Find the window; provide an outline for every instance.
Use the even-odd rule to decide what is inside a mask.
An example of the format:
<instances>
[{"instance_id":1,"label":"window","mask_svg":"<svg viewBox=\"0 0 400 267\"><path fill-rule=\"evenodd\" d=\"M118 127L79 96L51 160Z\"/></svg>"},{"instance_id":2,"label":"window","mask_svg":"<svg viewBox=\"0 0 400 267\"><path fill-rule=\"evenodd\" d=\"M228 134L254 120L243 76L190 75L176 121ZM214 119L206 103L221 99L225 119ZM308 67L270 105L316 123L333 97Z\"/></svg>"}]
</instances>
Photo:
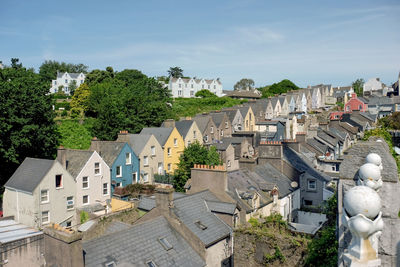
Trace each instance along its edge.
<instances>
[{"instance_id":1,"label":"window","mask_svg":"<svg viewBox=\"0 0 400 267\"><path fill-rule=\"evenodd\" d=\"M49 190L41 190L41 203L48 203L49 201Z\"/></svg>"},{"instance_id":2,"label":"window","mask_svg":"<svg viewBox=\"0 0 400 267\"><path fill-rule=\"evenodd\" d=\"M178 146L178 142L177 138L174 138L174 146L177 147Z\"/></svg>"},{"instance_id":3,"label":"window","mask_svg":"<svg viewBox=\"0 0 400 267\"><path fill-rule=\"evenodd\" d=\"M150 267L157 267L157 266L151 259L150 261L146 262L147 266Z\"/></svg>"},{"instance_id":4,"label":"window","mask_svg":"<svg viewBox=\"0 0 400 267\"><path fill-rule=\"evenodd\" d=\"M66 227L71 227L72 226L72 222L71 221L67 221L69 222L66 222Z\"/></svg>"},{"instance_id":5,"label":"window","mask_svg":"<svg viewBox=\"0 0 400 267\"><path fill-rule=\"evenodd\" d=\"M192 141L188 140L188 146L192 143L190 142Z\"/></svg>"},{"instance_id":6,"label":"window","mask_svg":"<svg viewBox=\"0 0 400 267\"><path fill-rule=\"evenodd\" d=\"M103 183L103 195L108 195L108 183Z\"/></svg>"},{"instance_id":7,"label":"window","mask_svg":"<svg viewBox=\"0 0 400 267\"><path fill-rule=\"evenodd\" d=\"M181 88L181 84L179 84L179 88Z\"/></svg>"},{"instance_id":8,"label":"window","mask_svg":"<svg viewBox=\"0 0 400 267\"><path fill-rule=\"evenodd\" d=\"M207 142L208 142L208 135L205 135L204 137L204 141Z\"/></svg>"},{"instance_id":9,"label":"window","mask_svg":"<svg viewBox=\"0 0 400 267\"><path fill-rule=\"evenodd\" d=\"M193 84L191 84L191 88L193 88Z\"/></svg>"},{"instance_id":10,"label":"window","mask_svg":"<svg viewBox=\"0 0 400 267\"><path fill-rule=\"evenodd\" d=\"M50 222L50 212L48 211L42 211L42 224L46 224Z\"/></svg>"},{"instance_id":11,"label":"window","mask_svg":"<svg viewBox=\"0 0 400 267\"><path fill-rule=\"evenodd\" d=\"M155 156L156 153L155 146L151 146L151 155L154 156Z\"/></svg>"},{"instance_id":12,"label":"window","mask_svg":"<svg viewBox=\"0 0 400 267\"><path fill-rule=\"evenodd\" d=\"M126 163L127 165L131 164L131 153L126 153Z\"/></svg>"},{"instance_id":13,"label":"window","mask_svg":"<svg viewBox=\"0 0 400 267\"><path fill-rule=\"evenodd\" d=\"M196 226L202 230L203 230L207 229L207 225L206 227L201 221L196 221L195 224Z\"/></svg>"},{"instance_id":14,"label":"window","mask_svg":"<svg viewBox=\"0 0 400 267\"><path fill-rule=\"evenodd\" d=\"M210 85L208 85L208 89L210 89Z\"/></svg>"},{"instance_id":15,"label":"window","mask_svg":"<svg viewBox=\"0 0 400 267\"><path fill-rule=\"evenodd\" d=\"M171 149L169 146L167 150L167 155L170 156L171 156Z\"/></svg>"},{"instance_id":16,"label":"window","mask_svg":"<svg viewBox=\"0 0 400 267\"><path fill-rule=\"evenodd\" d=\"M214 89L216 89L216 85L214 85Z\"/></svg>"},{"instance_id":17,"label":"window","mask_svg":"<svg viewBox=\"0 0 400 267\"><path fill-rule=\"evenodd\" d=\"M57 81L54 81L54 85L57 85Z\"/></svg>"},{"instance_id":18,"label":"window","mask_svg":"<svg viewBox=\"0 0 400 267\"><path fill-rule=\"evenodd\" d=\"M160 238L159 241L165 250L167 250L167 251L173 248L173 247L166 238Z\"/></svg>"},{"instance_id":19,"label":"window","mask_svg":"<svg viewBox=\"0 0 400 267\"><path fill-rule=\"evenodd\" d=\"M194 91L191 90L190 92L190 96L194 96Z\"/></svg>"},{"instance_id":20,"label":"window","mask_svg":"<svg viewBox=\"0 0 400 267\"><path fill-rule=\"evenodd\" d=\"M210 133L214 133L213 126L211 126L210 131Z\"/></svg>"},{"instance_id":21,"label":"window","mask_svg":"<svg viewBox=\"0 0 400 267\"><path fill-rule=\"evenodd\" d=\"M196 139L196 131L193 131L193 138Z\"/></svg>"},{"instance_id":22,"label":"window","mask_svg":"<svg viewBox=\"0 0 400 267\"><path fill-rule=\"evenodd\" d=\"M100 173L100 163L99 162L95 162L94 167L94 171L95 175L99 175Z\"/></svg>"},{"instance_id":23,"label":"window","mask_svg":"<svg viewBox=\"0 0 400 267\"><path fill-rule=\"evenodd\" d=\"M87 176L83 177L82 178L82 188L85 189L89 188L89 180Z\"/></svg>"},{"instance_id":24,"label":"window","mask_svg":"<svg viewBox=\"0 0 400 267\"><path fill-rule=\"evenodd\" d=\"M310 200L304 200L304 205L309 206L313 205L312 204L312 201Z\"/></svg>"},{"instance_id":25,"label":"window","mask_svg":"<svg viewBox=\"0 0 400 267\"><path fill-rule=\"evenodd\" d=\"M122 187L122 183L121 182L117 182L116 185L116 187Z\"/></svg>"},{"instance_id":26,"label":"window","mask_svg":"<svg viewBox=\"0 0 400 267\"><path fill-rule=\"evenodd\" d=\"M229 159L227 162L227 167L231 167L231 161Z\"/></svg>"},{"instance_id":27,"label":"window","mask_svg":"<svg viewBox=\"0 0 400 267\"><path fill-rule=\"evenodd\" d=\"M228 122L225 122L225 128L228 129Z\"/></svg>"},{"instance_id":28,"label":"window","mask_svg":"<svg viewBox=\"0 0 400 267\"><path fill-rule=\"evenodd\" d=\"M74 208L74 203L73 196L69 196L68 198L67 196L67 210L70 210Z\"/></svg>"},{"instance_id":29,"label":"window","mask_svg":"<svg viewBox=\"0 0 400 267\"><path fill-rule=\"evenodd\" d=\"M83 84L84 81L82 80L81 79L80 84Z\"/></svg>"},{"instance_id":30,"label":"window","mask_svg":"<svg viewBox=\"0 0 400 267\"><path fill-rule=\"evenodd\" d=\"M170 163L166 166L168 166L168 171L171 171L171 163Z\"/></svg>"},{"instance_id":31,"label":"window","mask_svg":"<svg viewBox=\"0 0 400 267\"><path fill-rule=\"evenodd\" d=\"M221 130L221 136L224 136L224 132L225 131Z\"/></svg>"},{"instance_id":32,"label":"window","mask_svg":"<svg viewBox=\"0 0 400 267\"><path fill-rule=\"evenodd\" d=\"M144 158L143 162L144 166L148 166L149 164L148 160L148 156L144 156L143 160Z\"/></svg>"},{"instance_id":33,"label":"window","mask_svg":"<svg viewBox=\"0 0 400 267\"><path fill-rule=\"evenodd\" d=\"M68 84L68 79L65 79L65 83Z\"/></svg>"},{"instance_id":34,"label":"window","mask_svg":"<svg viewBox=\"0 0 400 267\"><path fill-rule=\"evenodd\" d=\"M55 180L56 185L56 189L58 188L62 188L62 175L56 175Z\"/></svg>"},{"instance_id":35,"label":"window","mask_svg":"<svg viewBox=\"0 0 400 267\"><path fill-rule=\"evenodd\" d=\"M185 88L187 88L187 84L185 84Z\"/></svg>"},{"instance_id":36,"label":"window","mask_svg":"<svg viewBox=\"0 0 400 267\"><path fill-rule=\"evenodd\" d=\"M204 89L204 85L202 85L202 89Z\"/></svg>"},{"instance_id":37,"label":"window","mask_svg":"<svg viewBox=\"0 0 400 267\"><path fill-rule=\"evenodd\" d=\"M161 175L163 170L162 164L160 161L158 164L158 174Z\"/></svg>"},{"instance_id":38,"label":"window","mask_svg":"<svg viewBox=\"0 0 400 267\"><path fill-rule=\"evenodd\" d=\"M148 182L148 173L145 173L143 176L143 180L144 182Z\"/></svg>"},{"instance_id":39,"label":"window","mask_svg":"<svg viewBox=\"0 0 400 267\"><path fill-rule=\"evenodd\" d=\"M83 204L84 205L90 204L89 203L89 196L88 195L84 195L82 200Z\"/></svg>"},{"instance_id":40,"label":"window","mask_svg":"<svg viewBox=\"0 0 400 267\"><path fill-rule=\"evenodd\" d=\"M133 182L137 182L137 173L135 173L137 172L133 173L132 178L133 178Z\"/></svg>"},{"instance_id":41,"label":"window","mask_svg":"<svg viewBox=\"0 0 400 267\"><path fill-rule=\"evenodd\" d=\"M178 96L181 96L182 94L182 90L178 90Z\"/></svg>"},{"instance_id":42,"label":"window","mask_svg":"<svg viewBox=\"0 0 400 267\"><path fill-rule=\"evenodd\" d=\"M117 166L116 169L116 175L117 177L121 177L122 175L122 166Z\"/></svg>"},{"instance_id":43,"label":"window","mask_svg":"<svg viewBox=\"0 0 400 267\"><path fill-rule=\"evenodd\" d=\"M308 190L316 190L316 181L314 180L308 180Z\"/></svg>"}]
</instances>

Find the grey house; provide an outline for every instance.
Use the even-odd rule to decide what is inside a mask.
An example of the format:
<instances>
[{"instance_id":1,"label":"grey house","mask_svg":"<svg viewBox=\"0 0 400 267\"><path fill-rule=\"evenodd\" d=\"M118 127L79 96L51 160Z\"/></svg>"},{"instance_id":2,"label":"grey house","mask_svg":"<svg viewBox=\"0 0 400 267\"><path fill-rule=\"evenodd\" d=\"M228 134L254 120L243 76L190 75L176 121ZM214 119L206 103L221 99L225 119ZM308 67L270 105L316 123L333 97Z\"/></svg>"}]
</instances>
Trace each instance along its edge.
<instances>
[{"instance_id":1,"label":"grey house","mask_svg":"<svg viewBox=\"0 0 400 267\"><path fill-rule=\"evenodd\" d=\"M3 198L3 208L4 216L13 216L17 222L36 228L42 228L51 223L56 223L66 227L76 223L75 205L76 189L75 179L62 166L59 161L55 160L32 158L27 157L17 169L5 185L5 190Z\"/></svg>"}]
</instances>

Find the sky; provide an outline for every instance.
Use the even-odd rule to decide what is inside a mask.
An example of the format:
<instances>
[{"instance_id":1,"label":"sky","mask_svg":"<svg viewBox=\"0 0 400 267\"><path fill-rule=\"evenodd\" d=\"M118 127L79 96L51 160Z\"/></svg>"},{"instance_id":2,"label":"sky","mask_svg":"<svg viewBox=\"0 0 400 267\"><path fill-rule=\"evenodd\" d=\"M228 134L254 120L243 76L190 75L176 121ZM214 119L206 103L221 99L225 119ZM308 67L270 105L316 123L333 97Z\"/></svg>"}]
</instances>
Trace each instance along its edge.
<instances>
[{"instance_id":1,"label":"sky","mask_svg":"<svg viewBox=\"0 0 400 267\"><path fill-rule=\"evenodd\" d=\"M356 1L345 0L329 1L322 0L310 1L225 0L203 1L150 0L112 1L95 0L73 1L38 1L0 0L0 60L9 65L11 58L19 58L24 66L38 69L45 60L54 60L88 65L90 69L105 69L108 65L119 71L126 69L137 69L149 76L167 75L167 70L171 67L178 66L182 68L185 76L204 78L220 78L226 90L232 89L234 84L242 78L252 78L258 87L289 79L301 87L322 83L345 87L358 78L366 80L376 76L389 85L396 81L400 70L400 1L372 1L368 0Z\"/></svg>"}]
</instances>

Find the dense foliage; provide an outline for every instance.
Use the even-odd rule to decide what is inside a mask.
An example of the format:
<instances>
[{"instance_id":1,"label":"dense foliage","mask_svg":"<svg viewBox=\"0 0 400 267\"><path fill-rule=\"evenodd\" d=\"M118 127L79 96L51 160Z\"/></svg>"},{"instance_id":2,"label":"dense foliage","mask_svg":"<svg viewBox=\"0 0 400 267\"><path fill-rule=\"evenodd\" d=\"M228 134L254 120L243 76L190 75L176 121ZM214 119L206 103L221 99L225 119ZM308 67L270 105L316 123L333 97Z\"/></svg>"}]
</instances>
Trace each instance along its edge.
<instances>
[{"instance_id":1,"label":"dense foliage","mask_svg":"<svg viewBox=\"0 0 400 267\"><path fill-rule=\"evenodd\" d=\"M186 181L190 178L191 174L191 168L193 168L194 164L218 165L222 164L220 156L213 145L208 149L204 146L196 142L186 147L180 157L180 160L174 174L174 179L173 184L176 191L183 192Z\"/></svg>"},{"instance_id":2,"label":"dense foliage","mask_svg":"<svg viewBox=\"0 0 400 267\"><path fill-rule=\"evenodd\" d=\"M234 90L250 90L254 89L255 81L251 79L243 78L234 85Z\"/></svg>"},{"instance_id":3,"label":"dense foliage","mask_svg":"<svg viewBox=\"0 0 400 267\"><path fill-rule=\"evenodd\" d=\"M1 183L4 184L23 160L27 157L50 158L54 157L58 143L58 136L57 127L53 120L55 115L52 109L53 102L52 97L48 95L49 87L33 69L27 69L23 67L21 63L14 59L12 66L0 70L0 168L1 170L0 175Z\"/></svg>"},{"instance_id":4,"label":"dense foliage","mask_svg":"<svg viewBox=\"0 0 400 267\"><path fill-rule=\"evenodd\" d=\"M83 64L76 64L61 62L59 62L51 60L47 60L40 66L39 71L40 76L44 82L46 82L47 87L51 81L55 79L57 75L57 71L62 72L76 73L80 73L81 72L86 73L89 67Z\"/></svg>"},{"instance_id":5,"label":"dense foliage","mask_svg":"<svg viewBox=\"0 0 400 267\"><path fill-rule=\"evenodd\" d=\"M92 137L91 135L90 128L87 124L81 124L77 121L73 120L66 120L58 125L58 130L61 136L60 140L60 144L67 148L76 149L89 149Z\"/></svg>"},{"instance_id":6,"label":"dense foliage","mask_svg":"<svg viewBox=\"0 0 400 267\"><path fill-rule=\"evenodd\" d=\"M380 119L379 123L384 127L388 129L396 130L400 130L400 112L394 112L389 116L383 117L385 118Z\"/></svg>"},{"instance_id":7,"label":"dense foliage","mask_svg":"<svg viewBox=\"0 0 400 267\"><path fill-rule=\"evenodd\" d=\"M361 77L360 79L358 79L352 83L352 86L354 91L357 95L358 96L362 96L363 94L363 89L364 81Z\"/></svg>"},{"instance_id":8,"label":"dense foliage","mask_svg":"<svg viewBox=\"0 0 400 267\"><path fill-rule=\"evenodd\" d=\"M288 92L288 91L297 90L300 88L294 84L294 83L287 79L285 79L277 83L275 83L269 86L262 87L257 89L262 92L262 97L265 98L276 95L276 94L280 94Z\"/></svg>"},{"instance_id":9,"label":"dense foliage","mask_svg":"<svg viewBox=\"0 0 400 267\"><path fill-rule=\"evenodd\" d=\"M198 97L206 98L207 97L216 97L216 95L208 90L207 89L203 89L201 90L197 92L196 92L195 96Z\"/></svg>"},{"instance_id":10,"label":"dense foliage","mask_svg":"<svg viewBox=\"0 0 400 267\"><path fill-rule=\"evenodd\" d=\"M170 67L169 71L168 69L168 74L171 78L172 75L172 77L177 78L183 77L183 70L179 67Z\"/></svg>"},{"instance_id":11,"label":"dense foliage","mask_svg":"<svg viewBox=\"0 0 400 267\"><path fill-rule=\"evenodd\" d=\"M337 265L338 242L336 236L336 229L337 207L337 199L335 193L328 201L327 206L325 211L328 220L326 225L322 228L312 240L308 247L308 255L306 261L306 266L314 267L321 266L332 267Z\"/></svg>"}]
</instances>

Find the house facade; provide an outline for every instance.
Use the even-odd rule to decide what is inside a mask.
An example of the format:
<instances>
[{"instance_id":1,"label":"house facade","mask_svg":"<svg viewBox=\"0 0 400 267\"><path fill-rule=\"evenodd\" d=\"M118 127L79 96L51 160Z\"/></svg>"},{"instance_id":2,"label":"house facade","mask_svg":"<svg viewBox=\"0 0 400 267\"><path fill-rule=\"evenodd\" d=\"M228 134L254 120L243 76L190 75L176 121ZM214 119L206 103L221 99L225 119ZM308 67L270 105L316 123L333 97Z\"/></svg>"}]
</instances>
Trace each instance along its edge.
<instances>
[{"instance_id":1,"label":"house facade","mask_svg":"<svg viewBox=\"0 0 400 267\"><path fill-rule=\"evenodd\" d=\"M59 89L63 91L65 94L70 95L71 91L70 89L71 85L71 84L75 82L76 88L83 84L86 76L82 73L70 73L66 72L62 73L61 72L57 72L57 76L55 80L52 80L51 88L50 89L50 93L56 93L60 90Z\"/></svg>"},{"instance_id":2,"label":"house facade","mask_svg":"<svg viewBox=\"0 0 400 267\"><path fill-rule=\"evenodd\" d=\"M358 110L361 112L366 112L368 109L368 104L360 100L355 93L352 93L351 97L345 104L344 108L345 112L351 112L357 110Z\"/></svg>"},{"instance_id":3,"label":"house facade","mask_svg":"<svg viewBox=\"0 0 400 267\"><path fill-rule=\"evenodd\" d=\"M192 119L197 123L197 124L202 134L203 138L203 143L206 144L211 144L215 142L215 141L220 139L217 135L217 127L212 119L210 115L206 114L200 114L202 115L198 115Z\"/></svg>"},{"instance_id":4,"label":"house facade","mask_svg":"<svg viewBox=\"0 0 400 267\"><path fill-rule=\"evenodd\" d=\"M225 112L227 115L230 121L232 129L232 133L240 131L243 131L244 127L243 129L244 122L243 124L243 117L239 109L224 109L223 112Z\"/></svg>"},{"instance_id":5,"label":"house facade","mask_svg":"<svg viewBox=\"0 0 400 267\"><path fill-rule=\"evenodd\" d=\"M363 92L364 94L368 92L368 93L372 93L370 92L375 91L380 90L384 88L383 84L380 80L379 78L370 78L369 80L364 83L363 88Z\"/></svg>"},{"instance_id":6,"label":"house facade","mask_svg":"<svg viewBox=\"0 0 400 267\"><path fill-rule=\"evenodd\" d=\"M76 207L93 206L99 203L105 206L107 200L111 198L111 189L110 168L107 164L96 151L78 150L65 149L65 148L60 147L57 152L57 159L61 164L74 178L76 182L76 198L75 203Z\"/></svg>"},{"instance_id":7,"label":"house facade","mask_svg":"<svg viewBox=\"0 0 400 267\"><path fill-rule=\"evenodd\" d=\"M191 120L185 120L181 121L173 122L178 131L184 139L184 143L185 147L187 147L191 144L197 142L200 144L203 144L203 137L200 130L195 121Z\"/></svg>"},{"instance_id":8,"label":"house facade","mask_svg":"<svg viewBox=\"0 0 400 267\"><path fill-rule=\"evenodd\" d=\"M223 87L221 82L218 77L218 79L207 79L185 78L176 78L170 77L169 83L168 87L172 94L174 98L180 97L189 98L193 98L197 92L201 90L206 89L218 96L218 97L223 96Z\"/></svg>"},{"instance_id":9,"label":"house facade","mask_svg":"<svg viewBox=\"0 0 400 267\"><path fill-rule=\"evenodd\" d=\"M17 169L5 185L5 191L3 197L3 210L4 216L14 216L14 219L18 222L34 228L42 228L51 223L56 223L65 226L70 226L76 223L75 199L76 193L76 186L74 178L63 167L57 160L52 160L32 158L26 158L23 162Z\"/></svg>"}]
</instances>

